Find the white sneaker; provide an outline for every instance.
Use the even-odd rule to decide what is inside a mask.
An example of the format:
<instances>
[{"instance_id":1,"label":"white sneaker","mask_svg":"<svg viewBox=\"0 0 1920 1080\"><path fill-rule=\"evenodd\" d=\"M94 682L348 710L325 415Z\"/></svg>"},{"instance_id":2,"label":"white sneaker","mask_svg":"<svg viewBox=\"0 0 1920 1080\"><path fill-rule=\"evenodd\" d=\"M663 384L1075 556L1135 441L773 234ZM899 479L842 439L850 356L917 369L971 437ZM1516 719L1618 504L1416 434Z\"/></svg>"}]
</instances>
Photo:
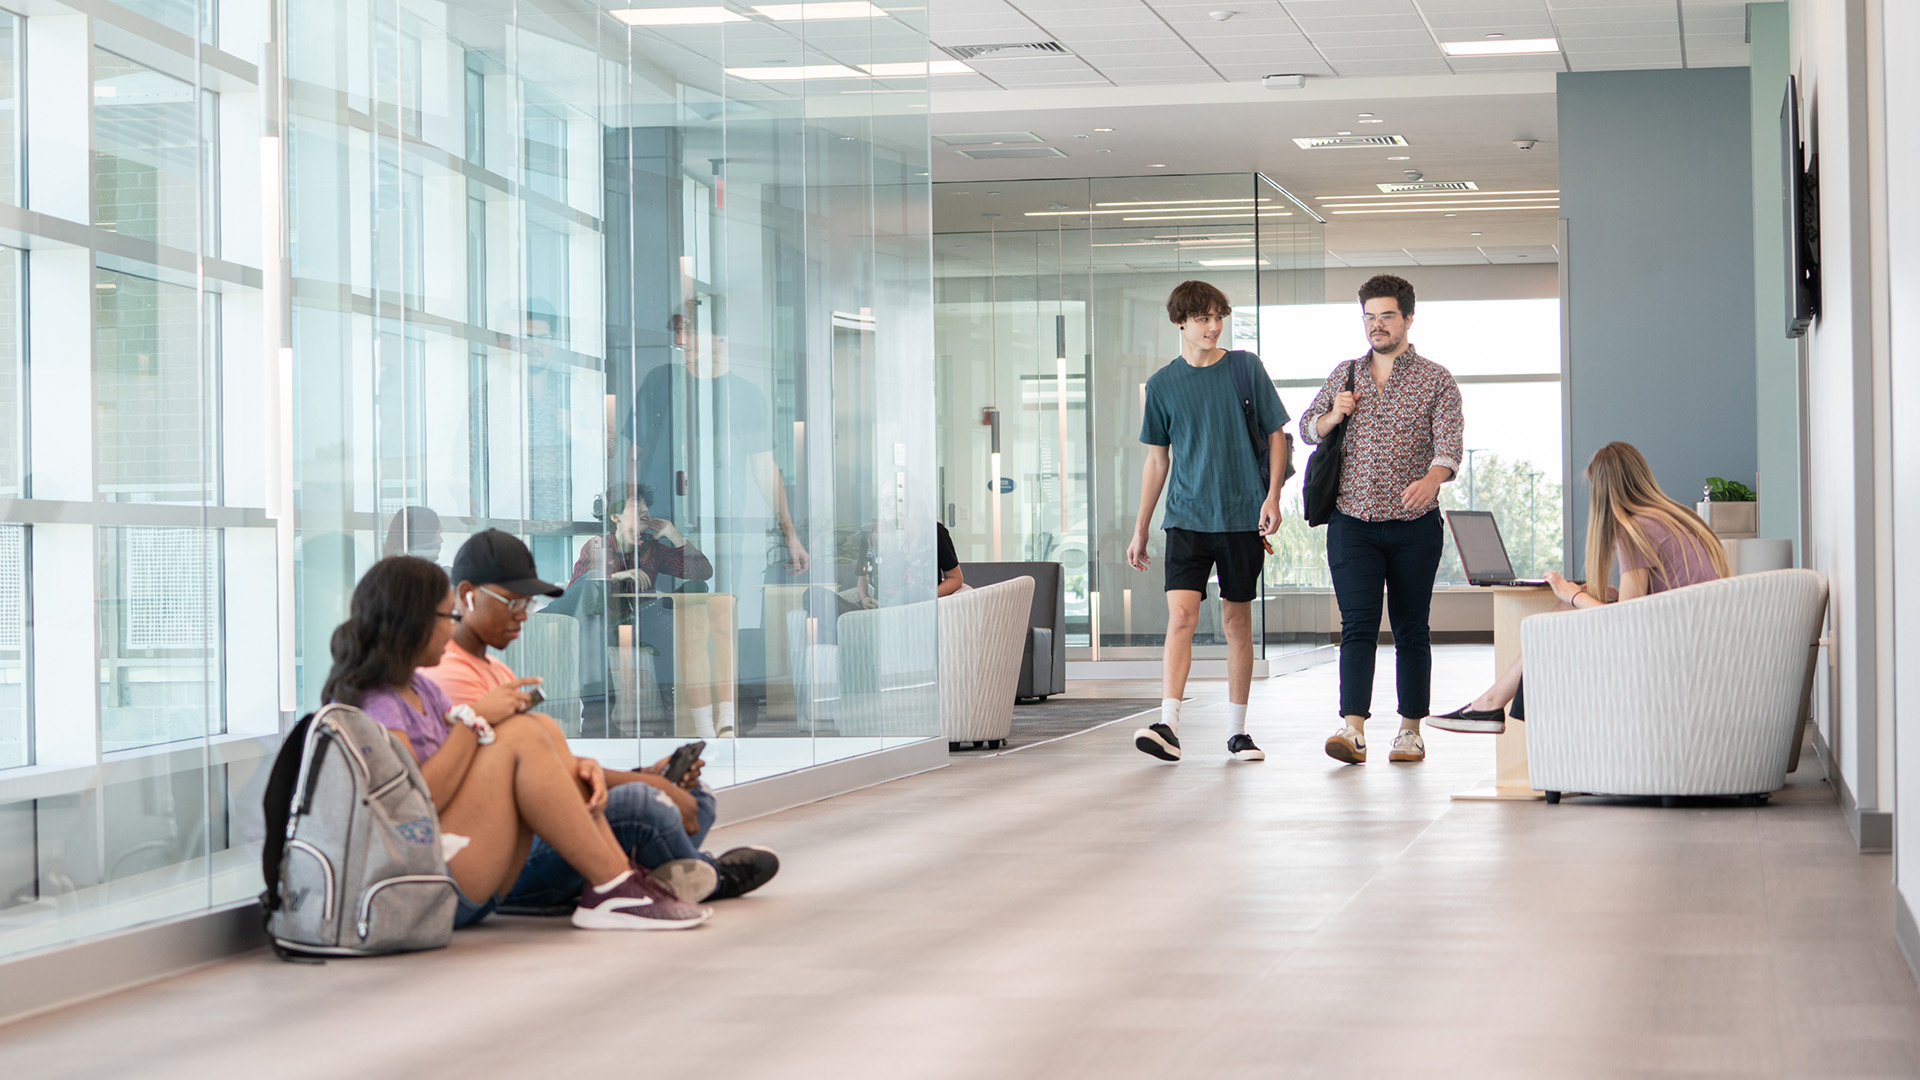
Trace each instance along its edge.
<instances>
[{"instance_id":1,"label":"white sneaker","mask_svg":"<svg viewBox=\"0 0 1920 1080\"><path fill-rule=\"evenodd\" d=\"M1419 732L1408 729L1402 729L1396 735L1391 748L1389 758L1390 762L1416 762L1423 761L1425 756L1424 742Z\"/></svg>"},{"instance_id":2,"label":"white sneaker","mask_svg":"<svg viewBox=\"0 0 1920 1080\"><path fill-rule=\"evenodd\" d=\"M1363 734L1353 727L1344 725L1341 729L1327 739L1325 751L1329 757L1347 764L1360 764L1366 761L1367 754L1366 745Z\"/></svg>"}]
</instances>

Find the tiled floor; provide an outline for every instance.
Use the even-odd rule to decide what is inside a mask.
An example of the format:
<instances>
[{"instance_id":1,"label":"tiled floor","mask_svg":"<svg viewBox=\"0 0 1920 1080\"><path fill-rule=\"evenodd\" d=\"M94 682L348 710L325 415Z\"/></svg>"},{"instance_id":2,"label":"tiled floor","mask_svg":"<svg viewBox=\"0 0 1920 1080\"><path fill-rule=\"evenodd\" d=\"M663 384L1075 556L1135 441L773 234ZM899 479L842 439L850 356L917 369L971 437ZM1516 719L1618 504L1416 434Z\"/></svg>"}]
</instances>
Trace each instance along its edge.
<instances>
[{"instance_id":1,"label":"tiled floor","mask_svg":"<svg viewBox=\"0 0 1920 1080\"><path fill-rule=\"evenodd\" d=\"M1011 754L959 758L953 767L725 830L717 840L777 845L789 868L763 895L723 904L711 925L686 934L591 935L558 923L503 919L459 935L447 952L304 967L255 955L0 1031L0 1077L650 1076L859 1078L1920 1076L1920 997L1893 944L1888 858L1856 854L1813 757L1767 808L1681 807L1571 799L1559 806L1449 802L1492 771L1490 740L1432 732L1425 765L1339 767L1319 751L1333 717L1334 669L1323 667L1256 685L1253 730L1271 756L1258 766L1226 761L1222 686L1198 682L1183 731L1191 756L1179 766L1158 766L1130 748L1130 722ZM1435 704L1465 700L1490 673L1490 649L1442 649ZM1076 687L1073 692L1154 697L1150 683ZM1383 652L1378 712L1390 713L1391 655Z\"/></svg>"}]
</instances>

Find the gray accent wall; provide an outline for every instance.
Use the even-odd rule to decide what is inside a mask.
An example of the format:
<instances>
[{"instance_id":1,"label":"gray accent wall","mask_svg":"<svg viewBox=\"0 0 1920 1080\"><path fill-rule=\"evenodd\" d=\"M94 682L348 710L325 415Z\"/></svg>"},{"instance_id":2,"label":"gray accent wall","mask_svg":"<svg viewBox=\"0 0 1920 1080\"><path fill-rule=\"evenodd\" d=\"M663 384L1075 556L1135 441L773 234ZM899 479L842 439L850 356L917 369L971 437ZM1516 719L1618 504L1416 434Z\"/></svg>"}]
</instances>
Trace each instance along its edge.
<instances>
[{"instance_id":1,"label":"gray accent wall","mask_svg":"<svg viewBox=\"0 0 1920 1080\"><path fill-rule=\"evenodd\" d=\"M1567 220L1568 409L1569 489L1568 566L1579 567L1584 556L1587 492L1577 474L1598 447L1616 439L1631 442L1646 455L1666 493L1687 504L1697 500L1705 477L1717 475L1753 485L1757 470L1754 231L1749 76L1746 68L1562 73L1557 86L1562 216Z\"/></svg>"}]
</instances>

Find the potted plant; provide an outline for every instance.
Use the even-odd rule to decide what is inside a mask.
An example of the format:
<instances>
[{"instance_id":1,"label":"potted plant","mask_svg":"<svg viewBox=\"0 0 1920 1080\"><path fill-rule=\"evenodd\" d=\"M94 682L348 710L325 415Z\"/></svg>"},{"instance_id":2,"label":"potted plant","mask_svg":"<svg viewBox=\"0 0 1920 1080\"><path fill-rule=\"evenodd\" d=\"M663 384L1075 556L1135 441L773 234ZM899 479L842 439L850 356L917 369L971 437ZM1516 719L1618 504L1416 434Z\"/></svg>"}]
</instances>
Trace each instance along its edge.
<instances>
[{"instance_id":1,"label":"potted plant","mask_svg":"<svg viewBox=\"0 0 1920 1080\"><path fill-rule=\"evenodd\" d=\"M1723 539L1744 539L1757 537L1757 496L1751 488L1741 483L1718 477L1708 477L1704 486L1704 499L1696 505L1697 511L1715 533Z\"/></svg>"}]
</instances>

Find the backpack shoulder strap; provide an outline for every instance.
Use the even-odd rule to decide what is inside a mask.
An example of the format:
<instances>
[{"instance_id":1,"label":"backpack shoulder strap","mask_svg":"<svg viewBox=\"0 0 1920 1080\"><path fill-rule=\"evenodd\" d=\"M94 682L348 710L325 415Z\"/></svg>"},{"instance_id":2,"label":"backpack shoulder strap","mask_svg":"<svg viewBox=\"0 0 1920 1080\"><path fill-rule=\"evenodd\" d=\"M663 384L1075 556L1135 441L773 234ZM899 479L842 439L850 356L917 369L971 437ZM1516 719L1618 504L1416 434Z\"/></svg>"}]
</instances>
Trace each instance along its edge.
<instances>
[{"instance_id":1,"label":"backpack shoulder strap","mask_svg":"<svg viewBox=\"0 0 1920 1080\"><path fill-rule=\"evenodd\" d=\"M305 746L314 714L308 714L296 723L286 736L273 764L263 798L263 809L265 832L262 850L262 869L266 889L261 898L262 908L271 911L279 904L279 878L285 847L287 827L305 753Z\"/></svg>"},{"instance_id":2,"label":"backpack shoulder strap","mask_svg":"<svg viewBox=\"0 0 1920 1080\"><path fill-rule=\"evenodd\" d=\"M1243 406L1251 404L1251 386L1246 353L1240 350L1234 350L1226 356L1236 393Z\"/></svg>"}]
</instances>

